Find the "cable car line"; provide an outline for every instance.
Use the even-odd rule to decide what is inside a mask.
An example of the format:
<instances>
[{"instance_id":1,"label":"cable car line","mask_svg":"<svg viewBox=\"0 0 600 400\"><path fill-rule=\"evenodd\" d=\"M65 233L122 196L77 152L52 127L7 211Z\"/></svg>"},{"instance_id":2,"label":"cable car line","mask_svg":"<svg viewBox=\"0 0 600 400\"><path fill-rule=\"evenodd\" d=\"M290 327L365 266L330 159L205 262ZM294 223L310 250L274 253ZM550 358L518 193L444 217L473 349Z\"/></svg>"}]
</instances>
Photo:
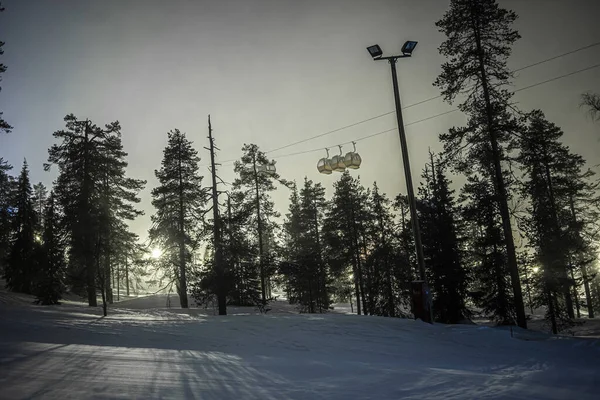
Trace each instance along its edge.
<instances>
[{"instance_id":1,"label":"cable car line","mask_svg":"<svg viewBox=\"0 0 600 400\"><path fill-rule=\"evenodd\" d=\"M392 111L343 127L292 143L264 153L270 153L299 144L340 131L349 127L354 126L394 113L394 111ZM594 69L600 67L600 64L596 64L582 69L558 76L530 85L514 90L513 93L517 93L526 90L552 82L561 79ZM600 42L598 42L570 52L524 67L516 71L523 70L532 66L556 59L565 55L595 46L600 45ZM414 121L405 125L406 127L458 111L458 109L453 109L448 111L430 116L420 120ZM319 149L310 150L277 156L271 157L275 159L322 150L324 149L321 146ZM403 109L409 108L442 97L437 96L403 107ZM392 129L356 139L353 141L358 141L385 133L397 128ZM231 164L237 160L237 158L224 161L220 164ZM351 141L343 144L349 144Z\"/></svg>"},{"instance_id":2,"label":"cable car line","mask_svg":"<svg viewBox=\"0 0 600 400\"><path fill-rule=\"evenodd\" d=\"M596 68L600 67L600 64L596 64L570 73L565 74L534 84L515 90L514 93L526 90L564 78ZM390 129L354 139L340 144L342 146L357 142L397 130L397 126ZM445 115L460 111L457 109L453 109L448 111L437 114L415 121L405 124L405 126L410 126ZM323 150L323 146L319 148L281 155L272 157L275 159L321 151ZM337 145L327 146L332 147L338 146Z\"/></svg>"},{"instance_id":3,"label":"cable car line","mask_svg":"<svg viewBox=\"0 0 600 400\"><path fill-rule=\"evenodd\" d=\"M265 152L265 154L274 152L321 137L352 127L395 113L395 111L391 111L360 121L326 132L285 145ZM571 51L554 56L522 67L512 71L514 72L519 72L563 57L600 45L600 42L597 42L575 49ZM443 97L439 95L402 107L402 111Z\"/></svg>"}]
</instances>

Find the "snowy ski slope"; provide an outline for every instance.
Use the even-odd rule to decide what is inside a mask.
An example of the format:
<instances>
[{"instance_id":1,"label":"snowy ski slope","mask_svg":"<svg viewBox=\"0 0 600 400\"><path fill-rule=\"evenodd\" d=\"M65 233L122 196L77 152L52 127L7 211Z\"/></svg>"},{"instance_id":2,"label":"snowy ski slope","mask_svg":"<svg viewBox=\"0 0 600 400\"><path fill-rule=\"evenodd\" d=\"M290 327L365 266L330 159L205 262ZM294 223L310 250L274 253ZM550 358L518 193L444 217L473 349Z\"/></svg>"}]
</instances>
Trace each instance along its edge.
<instances>
[{"instance_id":1,"label":"snowy ski slope","mask_svg":"<svg viewBox=\"0 0 600 400\"><path fill-rule=\"evenodd\" d=\"M515 333L522 339L512 338L508 330L477 326L428 325L419 321L348 315L295 315L282 308L266 315L233 315L217 318L197 309L165 309L160 297L127 300L111 310L108 318L100 318L100 310L73 303L50 307L35 306L13 302L0 302L0 399L236 399L315 399L597 399L600 392L600 341L591 339L550 338L543 334ZM142 309L151 304L158 308Z\"/></svg>"}]
</instances>

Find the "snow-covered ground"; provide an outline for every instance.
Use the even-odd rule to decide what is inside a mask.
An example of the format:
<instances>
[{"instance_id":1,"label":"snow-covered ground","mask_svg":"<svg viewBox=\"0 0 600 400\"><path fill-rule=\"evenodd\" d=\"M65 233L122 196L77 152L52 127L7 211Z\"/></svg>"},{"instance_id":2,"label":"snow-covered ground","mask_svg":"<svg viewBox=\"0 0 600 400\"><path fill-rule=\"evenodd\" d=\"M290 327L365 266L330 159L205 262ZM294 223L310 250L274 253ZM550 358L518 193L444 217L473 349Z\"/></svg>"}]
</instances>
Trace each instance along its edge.
<instances>
[{"instance_id":1,"label":"snow-covered ground","mask_svg":"<svg viewBox=\"0 0 600 400\"><path fill-rule=\"evenodd\" d=\"M44 307L16 301L0 301L0 399L38 398L45 399L160 399L333 399L597 399L600 392L600 341L592 339L558 338L515 331L516 339L507 330L471 325L460 326L428 325L419 321L336 314L318 315L297 315L281 303L266 315L257 315L253 309L230 309L233 314L225 317L212 316L210 311L195 308L183 310L166 306L164 295L124 301L112 308L107 318L101 318L100 310L72 302L60 306Z\"/></svg>"}]
</instances>

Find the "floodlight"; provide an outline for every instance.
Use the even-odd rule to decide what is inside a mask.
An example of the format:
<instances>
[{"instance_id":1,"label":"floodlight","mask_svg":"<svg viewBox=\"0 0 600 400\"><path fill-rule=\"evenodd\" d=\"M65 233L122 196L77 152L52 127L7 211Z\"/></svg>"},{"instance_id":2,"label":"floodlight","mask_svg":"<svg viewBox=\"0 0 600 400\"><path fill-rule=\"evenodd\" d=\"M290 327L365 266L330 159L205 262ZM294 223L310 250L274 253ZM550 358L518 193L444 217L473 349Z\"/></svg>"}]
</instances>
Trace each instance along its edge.
<instances>
[{"instance_id":1,"label":"floodlight","mask_svg":"<svg viewBox=\"0 0 600 400\"><path fill-rule=\"evenodd\" d=\"M404 55L410 56L416 47L418 42L416 41L406 41L403 46L401 50L401 51L403 54Z\"/></svg>"},{"instance_id":2,"label":"floodlight","mask_svg":"<svg viewBox=\"0 0 600 400\"><path fill-rule=\"evenodd\" d=\"M367 48L367 49L372 57L373 58L377 58L381 57L383 53L382 50L379 45L376 44L368 47Z\"/></svg>"}]
</instances>

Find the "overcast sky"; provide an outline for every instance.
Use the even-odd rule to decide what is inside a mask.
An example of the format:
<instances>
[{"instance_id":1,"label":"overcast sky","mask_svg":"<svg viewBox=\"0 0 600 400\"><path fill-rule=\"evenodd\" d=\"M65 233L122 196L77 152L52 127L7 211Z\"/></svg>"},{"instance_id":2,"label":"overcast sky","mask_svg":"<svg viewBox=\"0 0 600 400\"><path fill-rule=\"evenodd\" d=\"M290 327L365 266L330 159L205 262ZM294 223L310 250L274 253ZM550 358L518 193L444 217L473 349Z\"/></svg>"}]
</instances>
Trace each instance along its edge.
<instances>
[{"instance_id":1,"label":"overcast sky","mask_svg":"<svg viewBox=\"0 0 600 400\"><path fill-rule=\"evenodd\" d=\"M394 110L389 65L372 61L365 48L377 42L387 54L398 52L405 39L420 41L412 59L401 60L398 66L403 106L439 95L433 84L443 60L436 51L443 38L434 25L448 7L448 0L364 0L161 0L3 0L6 11L0 15L0 39L6 42L2 62L8 66L1 85L0 106L6 120L15 127L11 135L0 135L0 154L18 170L25 156L30 164L32 181L50 185L57 172L43 172L48 147L53 143L52 132L63 127L63 117L70 112L101 125L118 119L122 124L124 149L129 153L129 175L149 181L141 199L146 215L133 224L134 231L145 238L151 213L150 190L155 184L154 170L159 168L168 130L175 128L185 131L207 164L207 114L211 114L221 162L237 158L244 143L256 143L265 151ZM515 10L520 16L516 26L523 38L516 43L509 66L516 69L600 40L600 0L504 0L501 5ZM600 92L600 68L595 69L516 93L515 98L522 110L541 108L549 119L565 129L565 142L592 164L600 163L600 124L594 124L579 106L581 93L588 91ZM331 196L331 184L339 175L319 175L315 164L325 151L279 158L290 153L331 147L331 155L338 153L337 144L396 127L395 116L391 114L342 131L272 153L282 177L300 182L306 176L324 184ZM360 169L352 171L369 187L375 180L390 197L405 191L398 135L395 131L358 141L357 148L364 161ZM466 120L457 112L406 127L413 174L418 179L427 158L427 149L441 150L437 135ZM513 86L517 89L600 63L600 45L518 73ZM439 99L405 110L406 124L453 109ZM274 197L280 211L286 212L289 190L280 187ZM219 172L224 181L233 180L232 164L224 163Z\"/></svg>"}]
</instances>

